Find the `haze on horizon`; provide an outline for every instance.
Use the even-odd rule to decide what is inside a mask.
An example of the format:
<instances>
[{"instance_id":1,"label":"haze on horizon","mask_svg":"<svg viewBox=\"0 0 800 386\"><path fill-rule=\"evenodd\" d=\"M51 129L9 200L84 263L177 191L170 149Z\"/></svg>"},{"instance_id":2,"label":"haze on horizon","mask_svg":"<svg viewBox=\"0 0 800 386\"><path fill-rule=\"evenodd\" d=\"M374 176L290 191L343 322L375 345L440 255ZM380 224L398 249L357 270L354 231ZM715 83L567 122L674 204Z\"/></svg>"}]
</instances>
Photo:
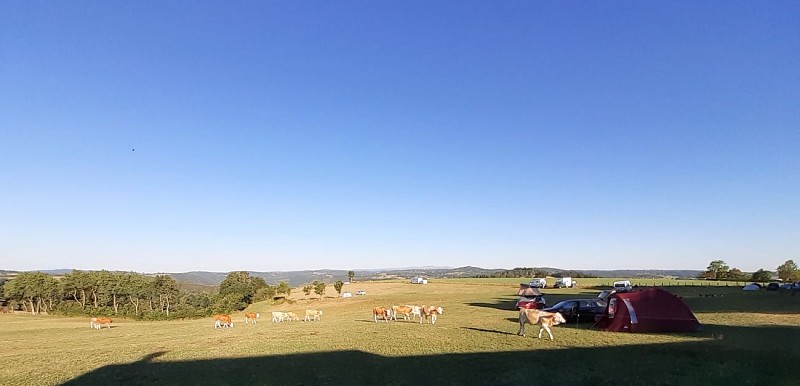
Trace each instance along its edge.
<instances>
[{"instance_id":1,"label":"haze on horizon","mask_svg":"<svg viewBox=\"0 0 800 386\"><path fill-rule=\"evenodd\" d=\"M774 268L788 259L800 260L800 23L800 4L790 1L769 2L563 3L401 2L243 2L234 4L138 2L105 7L89 2L33 2L0 2L0 269L25 270L67 268L160 272L253 270L260 271L425 266L502 268L544 266L572 269L703 269L714 258L745 271Z\"/></svg>"}]
</instances>

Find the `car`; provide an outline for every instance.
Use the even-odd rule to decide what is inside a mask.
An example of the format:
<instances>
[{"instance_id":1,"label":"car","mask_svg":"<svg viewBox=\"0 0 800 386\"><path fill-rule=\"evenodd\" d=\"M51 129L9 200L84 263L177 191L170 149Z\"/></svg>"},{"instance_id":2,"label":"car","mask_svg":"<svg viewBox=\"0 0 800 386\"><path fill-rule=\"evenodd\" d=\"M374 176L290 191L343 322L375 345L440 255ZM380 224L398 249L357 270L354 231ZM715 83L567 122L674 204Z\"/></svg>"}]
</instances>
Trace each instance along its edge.
<instances>
[{"instance_id":1,"label":"car","mask_svg":"<svg viewBox=\"0 0 800 386\"><path fill-rule=\"evenodd\" d=\"M356 295L365 295L367 294L366 291L362 290L358 290L356 293Z\"/></svg>"},{"instance_id":2,"label":"car","mask_svg":"<svg viewBox=\"0 0 800 386\"><path fill-rule=\"evenodd\" d=\"M549 312L560 312L565 319L569 322L594 322L605 313L606 306L596 299L569 299L560 302L550 307L545 308L542 310Z\"/></svg>"},{"instance_id":3,"label":"car","mask_svg":"<svg viewBox=\"0 0 800 386\"><path fill-rule=\"evenodd\" d=\"M546 302L545 298L541 295L535 296L520 296L516 303L514 307L515 310L518 310L522 308L527 309L542 309L546 307Z\"/></svg>"},{"instance_id":4,"label":"car","mask_svg":"<svg viewBox=\"0 0 800 386\"><path fill-rule=\"evenodd\" d=\"M789 290L793 289L794 288L794 284L790 283L785 283L780 285L780 289Z\"/></svg>"},{"instance_id":5,"label":"car","mask_svg":"<svg viewBox=\"0 0 800 386\"><path fill-rule=\"evenodd\" d=\"M766 289L768 291L776 291L780 289L780 287L779 283L774 282L767 284Z\"/></svg>"}]
</instances>

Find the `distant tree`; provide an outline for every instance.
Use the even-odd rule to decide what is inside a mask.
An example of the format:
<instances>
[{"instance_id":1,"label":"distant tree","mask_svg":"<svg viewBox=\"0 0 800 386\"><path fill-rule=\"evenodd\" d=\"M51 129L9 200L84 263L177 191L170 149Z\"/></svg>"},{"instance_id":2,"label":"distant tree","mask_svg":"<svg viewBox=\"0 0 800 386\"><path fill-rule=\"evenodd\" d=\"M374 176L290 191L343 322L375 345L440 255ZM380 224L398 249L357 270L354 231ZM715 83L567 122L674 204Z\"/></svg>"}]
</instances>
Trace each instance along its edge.
<instances>
[{"instance_id":1,"label":"distant tree","mask_svg":"<svg viewBox=\"0 0 800 386\"><path fill-rule=\"evenodd\" d=\"M343 282L339 280L338 280L334 283L334 287L338 294L341 295L342 290L343 286Z\"/></svg>"},{"instance_id":2,"label":"distant tree","mask_svg":"<svg viewBox=\"0 0 800 386\"><path fill-rule=\"evenodd\" d=\"M355 277L355 272L351 270L352 271L348 271L348 277L350 282L352 283L353 281L354 275Z\"/></svg>"},{"instance_id":3,"label":"distant tree","mask_svg":"<svg viewBox=\"0 0 800 386\"><path fill-rule=\"evenodd\" d=\"M219 284L219 295L222 299L229 295L236 295L232 298L242 299L245 305L250 304L255 293L255 285L256 283L247 271L237 271L235 272L230 272L223 281ZM263 283L263 278L260 283Z\"/></svg>"},{"instance_id":4,"label":"distant tree","mask_svg":"<svg viewBox=\"0 0 800 386\"><path fill-rule=\"evenodd\" d=\"M754 282L766 282L770 280L771 278L772 273L763 269L759 269L759 270L753 273L751 279Z\"/></svg>"},{"instance_id":5,"label":"distant tree","mask_svg":"<svg viewBox=\"0 0 800 386\"><path fill-rule=\"evenodd\" d=\"M798 279L798 266L794 261L790 259L785 262L777 267L777 271L778 277L784 281L793 281Z\"/></svg>"},{"instance_id":6,"label":"distant tree","mask_svg":"<svg viewBox=\"0 0 800 386\"><path fill-rule=\"evenodd\" d=\"M302 289L304 293L306 296L310 295L310 294L314 287L313 285L307 285L302 288Z\"/></svg>"},{"instance_id":7,"label":"distant tree","mask_svg":"<svg viewBox=\"0 0 800 386\"><path fill-rule=\"evenodd\" d=\"M313 284L314 286L314 292L321 297L324 295L325 291L326 284L322 282L315 281Z\"/></svg>"},{"instance_id":8,"label":"distant tree","mask_svg":"<svg viewBox=\"0 0 800 386\"><path fill-rule=\"evenodd\" d=\"M738 281L745 281L749 279L751 277L746 274L737 268L731 268L724 277L725 280Z\"/></svg>"},{"instance_id":9,"label":"distant tree","mask_svg":"<svg viewBox=\"0 0 800 386\"><path fill-rule=\"evenodd\" d=\"M277 288L277 293L280 294L286 294L288 298L290 295L292 288L285 282L280 282Z\"/></svg>"},{"instance_id":10,"label":"distant tree","mask_svg":"<svg viewBox=\"0 0 800 386\"><path fill-rule=\"evenodd\" d=\"M710 278L720 280L724 279L729 271L729 266L722 260L715 260L711 261L706 271L706 278Z\"/></svg>"}]
</instances>

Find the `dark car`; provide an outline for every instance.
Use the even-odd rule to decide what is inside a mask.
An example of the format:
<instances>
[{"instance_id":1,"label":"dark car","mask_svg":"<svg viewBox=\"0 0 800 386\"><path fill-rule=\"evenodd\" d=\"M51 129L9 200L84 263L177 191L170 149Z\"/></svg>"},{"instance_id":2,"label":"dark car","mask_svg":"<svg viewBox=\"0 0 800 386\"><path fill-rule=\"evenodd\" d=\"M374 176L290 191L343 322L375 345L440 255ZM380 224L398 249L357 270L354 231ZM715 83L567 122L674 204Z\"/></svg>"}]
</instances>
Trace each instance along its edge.
<instances>
[{"instance_id":1,"label":"dark car","mask_svg":"<svg viewBox=\"0 0 800 386\"><path fill-rule=\"evenodd\" d=\"M780 284L778 283L772 282L767 285L766 288L767 291L776 291L780 289Z\"/></svg>"},{"instance_id":2,"label":"dark car","mask_svg":"<svg viewBox=\"0 0 800 386\"><path fill-rule=\"evenodd\" d=\"M597 299L568 299L560 302L550 307L545 308L544 311L553 312L560 312L568 322L595 322L598 316L602 316L605 312L605 304Z\"/></svg>"},{"instance_id":3,"label":"dark car","mask_svg":"<svg viewBox=\"0 0 800 386\"><path fill-rule=\"evenodd\" d=\"M542 295L538 295L536 296L520 296L515 305L513 309L517 310L521 308L530 309L542 309L546 307L546 301Z\"/></svg>"}]
</instances>

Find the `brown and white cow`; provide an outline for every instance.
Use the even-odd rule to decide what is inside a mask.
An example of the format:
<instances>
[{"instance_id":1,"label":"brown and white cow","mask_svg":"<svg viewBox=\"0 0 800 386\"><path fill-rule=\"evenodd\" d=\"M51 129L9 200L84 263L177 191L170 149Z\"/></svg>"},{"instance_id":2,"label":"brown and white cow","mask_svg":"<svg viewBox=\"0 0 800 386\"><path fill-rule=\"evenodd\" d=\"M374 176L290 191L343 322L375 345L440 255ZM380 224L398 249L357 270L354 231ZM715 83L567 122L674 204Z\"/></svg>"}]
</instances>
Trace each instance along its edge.
<instances>
[{"instance_id":1,"label":"brown and white cow","mask_svg":"<svg viewBox=\"0 0 800 386\"><path fill-rule=\"evenodd\" d=\"M230 328L234 327L234 324L230 316L231 315L223 314L216 314L218 315L214 315L215 324L215 328Z\"/></svg>"},{"instance_id":2,"label":"brown and white cow","mask_svg":"<svg viewBox=\"0 0 800 386\"><path fill-rule=\"evenodd\" d=\"M430 320L431 324L435 324L436 320L437 320L437 316L443 314L443 310L442 307L432 306L427 306L427 307L423 305L421 308L422 314L426 319ZM422 317L420 319L420 325L423 321Z\"/></svg>"},{"instance_id":3,"label":"brown and white cow","mask_svg":"<svg viewBox=\"0 0 800 386\"><path fill-rule=\"evenodd\" d=\"M246 324L250 324L249 323L252 319L253 324L256 324L258 318L260 318L260 313L255 313L249 312L244 314Z\"/></svg>"},{"instance_id":4,"label":"brown and white cow","mask_svg":"<svg viewBox=\"0 0 800 386\"><path fill-rule=\"evenodd\" d=\"M388 322L391 318L391 310L386 308L387 307L374 307L373 310L373 315L374 321L377 323L380 316L383 320L383 321Z\"/></svg>"},{"instance_id":5,"label":"brown and white cow","mask_svg":"<svg viewBox=\"0 0 800 386\"><path fill-rule=\"evenodd\" d=\"M411 307L406 305L402 306L397 306L393 305L392 308L392 312L391 319L393 320L397 320L397 316L398 314L402 314L404 316L404 320L408 320L412 312L412 308Z\"/></svg>"},{"instance_id":6,"label":"brown and white cow","mask_svg":"<svg viewBox=\"0 0 800 386\"><path fill-rule=\"evenodd\" d=\"M320 318L323 313L321 310L309 309L307 309L306 312L305 316L304 321L320 320Z\"/></svg>"},{"instance_id":7,"label":"brown and white cow","mask_svg":"<svg viewBox=\"0 0 800 386\"><path fill-rule=\"evenodd\" d=\"M103 325L107 326L110 330L111 327L112 319L104 317L95 317L90 319L90 328L101 329Z\"/></svg>"},{"instance_id":8,"label":"brown and white cow","mask_svg":"<svg viewBox=\"0 0 800 386\"><path fill-rule=\"evenodd\" d=\"M519 313L519 320L520 328L517 335L525 336L524 328L526 323L533 325L540 325L538 336L540 340L543 331L547 331L548 335L552 341L554 339L550 328L561 323L566 323L566 321L561 313L557 312L554 313L543 311L536 309L526 309L522 308Z\"/></svg>"},{"instance_id":9,"label":"brown and white cow","mask_svg":"<svg viewBox=\"0 0 800 386\"><path fill-rule=\"evenodd\" d=\"M288 320L291 321L299 321L300 319L298 315L294 312L287 312Z\"/></svg>"}]
</instances>

